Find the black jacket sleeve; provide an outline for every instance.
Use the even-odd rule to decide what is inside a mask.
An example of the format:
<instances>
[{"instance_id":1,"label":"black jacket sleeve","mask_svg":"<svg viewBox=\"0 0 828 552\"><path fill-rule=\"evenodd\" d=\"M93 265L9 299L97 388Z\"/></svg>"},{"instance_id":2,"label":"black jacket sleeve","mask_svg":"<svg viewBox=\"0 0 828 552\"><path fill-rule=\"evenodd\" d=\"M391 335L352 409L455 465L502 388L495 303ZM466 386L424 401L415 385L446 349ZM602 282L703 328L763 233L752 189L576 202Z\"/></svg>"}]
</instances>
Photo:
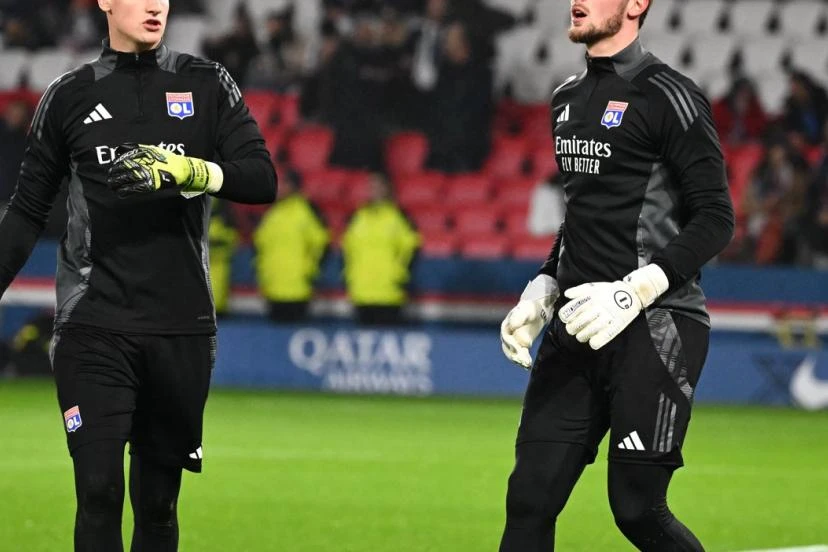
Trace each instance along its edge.
<instances>
[{"instance_id":1,"label":"black jacket sleeve","mask_svg":"<svg viewBox=\"0 0 828 552\"><path fill-rule=\"evenodd\" d=\"M223 172L224 178L221 190L214 196L241 203L255 204L260 203L269 203L275 200L277 181L276 174L263 138L257 124L253 118L244 102L238 87L224 67L218 65L217 70L219 82L219 108L218 151L220 159L218 163Z\"/></svg>"},{"instance_id":2,"label":"black jacket sleeve","mask_svg":"<svg viewBox=\"0 0 828 552\"><path fill-rule=\"evenodd\" d=\"M562 244L564 229L563 223L560 228L551 251L547 259L541 267L537 274L546 274L556 279L557 270Z\"/></svg>"},{"instance_id":3,"label":"black jacket sleeve","mask_svg":"<svg viewBox=\"0 0 828 552\"><path fill-rule=\"evenodd\" d=\"M734 214L727 182L726 171L719 139L713 124L709 103L702 93L689 79L664 73L655 81L651 101L651 119L656 143L660 145L662 157L679 184L682 209L682 228L678 235L661 250L656 252L650 260L665 271L670 283L670 290L674 290L696 276L703 265L725 248L732 238L734 226Z\"/></svg>"},{"instance_id":4,"label":"black jacket sleeve","mask_svg":"<svg viewBox=\"0 0 828 552\"><path fill-rule=\"evenodd\" d=\"M60 189L61 182L69 171L69 155L62 129L61 111L58 90L72 77L65 77L54 82L45 92L36 110L29 134L16 188L6 211L0 220L0 296L4 293L27 260L46 224L51 208Z\"/></svg>"}]
</instances>

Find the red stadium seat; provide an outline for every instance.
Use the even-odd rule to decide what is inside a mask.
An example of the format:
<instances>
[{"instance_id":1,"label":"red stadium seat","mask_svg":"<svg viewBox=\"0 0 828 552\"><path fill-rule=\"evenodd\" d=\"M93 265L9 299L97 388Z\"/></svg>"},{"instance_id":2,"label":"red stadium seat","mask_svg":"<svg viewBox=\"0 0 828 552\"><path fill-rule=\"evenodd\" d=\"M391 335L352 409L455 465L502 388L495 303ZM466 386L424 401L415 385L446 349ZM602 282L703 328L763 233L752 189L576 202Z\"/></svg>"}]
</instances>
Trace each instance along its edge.
<instances>
[{"instance_id":1,"label":"red stadium seat","mask_svg":"<svg viewBox=\"0 0 828 552\"><path fill-rule=\"evenodd\" d=\"M271 126L273 116L279 98L276 94L267 91L251 90L243 91L243 98L252 116L256 121L261 129Z\"/></svg>"},{"instance_id":2,"label":"red stadium seat","mask_svg":"<svg viewBox=\"0 0 828 552\"><path fill-rule=\"evenodd\" d=\"M507 135L512 134L520 128L521 120L521 114L522 106L511 99L504 99L497 104L492 125L493 135Z\"/></svg>"},{"instance_id":3,"label":"red stadium seat","mask_svg":"<svg viewBox=\"0 0 828 552\"><path fill-rule=\"evenodd\" d=\"M485 203L490 199L491 193L491 181L486 175L480 174L464 174L451 177L447 183L444 200L447 205L456 206L462 206Z\"/></svg>"},{"instance_id":4,"label":"red stadium seat","mask_svg":"<svg viewBox=\"0 0 828 552\"><path fill-rule=\"evenodd\" d=\"M421 251L424 255L431 257L438 257L442 258L449 257L457 253L459 240L456 234L449 232L431 232L422 234L423 239Z\"/></svg>"},{"instance_id":5,"label":"red stadium seat","mask_svg":"<svg viewBox=\"0 0 828 552\"><path fill-rule=\"evenodd\" d=\"M730 194L737 212L741 211L741 206L745 190L749 186L752 175L755 169L760 163L764 155L764 148L760 143L748 144L725 148L726 161L728 166Z\"/></svg>"},{"instance_id":6,"label":"red stadium seat","mask_svg":"<svg viewBox=\"0 0 828 552\"><path fill-rule=\"evenodd\" d=\"M402 132L392 136L385 142L385 162L388 173L394 176L406 175L419 172L423 169L428 153L429 144L426 136L418 132Z\"/></svg>"},{"instance_id":7,"label":"red stadium seat","mask_svg":"<svg viewBox=\"0 0 828 552\"><path fill-rule=\"evenodd\" d=\"M546 141L551 135L551 120L550 107L548 104L526 105L522 111L521 124L521 135L526 137L534 143Z\"/></svg>"},{"instance_id":8,"label":"red stadium seat","mask_svg":"<svg viewBox=\"0 0 828 552\"><path fill-rule=\"evenodd\" d=\"M533 178L539 181L549 179L555 176L558 172L558 168L555 156L555 151L554 142L551 141L543 145L535 147L530 154L531 164L531 169L530 173Z\"/></svg>"},{"instance_id":9,"label":"red stadium seat","mask_svg":"<svg viewBox=\"0 0 828 552\"><path fill-rule=\"evenodd\" d=\"M419 206L434 204L440 201L445 178L441 173L433 172L426 172L404 176L397 178L395 187L397 199L402 206L408 208L415 208Z\"/></svg>"},{"instance_id":10,"label":"red stadium seat","mask_svg":"<svg viewBox=\"0 0 828 552\"><path fill-rule=\"evenodd\" d=\"M555 241L555 236L548 236L544 237L525 237L518 239L513 239L511 243L511 256L516 259L521 260L536 260L541 261L547 259L554 245Z\"/></svg>"},{"instance_id":11,"label":"red stadium seat","mask_svg":"<svg viewBox=\"0 0 828 552\"><path fill-rule=\"evenodd\" d=\"M525 138L515 137L499 137L494 140L492 149L484 166L484 172L492 178L506 178L518 176L522 173L524 162L526 158L528 147L528 143Z\"/></svg>"},{"instance_id":12,"label":"red stadium seat","mask_svg":"<svg viewBox=\"0 0 828 552\"><path fill-rule=\"evenodd\" d=\"M537 185L537 181L532 178L513 178L500 181L496 186L495 191L495 201L499 207L512 209L517 208L524 209L528 208L532 196Z\"/></svg>"},{"instance_id":13,"label":"red stadium seat","mask_svg":"<svg viewBox=\"0 0 828 552\"><path fill-rule=\"evenodd\" d=\"M508 240L505 236L493 234L495 235L479 236L467 239L460 247L460 252L463 257L473 259L499 259L505 257L508 252Z\"/></svg>"},{"instance_id":14,"label":"red stadium seat","mask_svg":"<svg viewBox=\"0 0 828 552\"><path fill-rule=\"evenodd\" d=\"M230 203L235 222L242 242L248 244L251 240L252 234L258 226L264 213L271 207L271 204L255 205L248 204Z\"/></svg>"},{"instance_id":15,"label":"red stadium seat","mask_svg":"<svg viewBox=\"0 0 828 552\"><path fill-rule=\"evenodd\" d=\"M307 173L303 176L302 189L303 193L311 200L324 202L331 201L342 201L342 192L347 175L343 171L336 169L322 169L320 170ZM346 204L343 202L343 209Z\"/></svg>"},{"instance_id":16,"label":"red stadium seat","mask_svg":"<svg viewBox=\"0 0 828 552\"><path fill-rule=\"evenodd\" d=\"M291 136L287 145L287 155L289 164L296 170L303 173L321 169L327 165L334 143L334 135L331 129L320 126L313 126L300 129Z\"/></svg>"},{"instance_id":17,"label":"red stadium seat","mask_svg":"<svg viewBox=\"0 0 828 552\"><path fill-rule=\"evenodd\" d=\"M805 148L803 154L805 158L812 167L817 167L825 154L828 153L827 149L821 146L810 146Z\"/></svg>"},{"instance_id":18,"label":"red stadium seat","mask_svg":"<svg viewBox=\"0 0 828 552\"><path fill-rule=\"evenodd\" d=\"M527 237L531 236L528 231L527 222L528 212L525 210L520 210L516 211L508 211L504 217L503 222L504 232L508 235L516 238L521 237Z\"/></svg>"},{"instance_id":19,"label":"red stadium seat","mask_svg":"<svg viewBox=\"0 0 828 552\"><path fill-rule=\"evenodd\" d=\"M294 94L278 96L274 106L274 111L271 117L271 123L285 129L292 129L300 122L299 100L299 96Z\"/></svg>"},{"instance_id":20,"label":"red stadium seat","mask_svg":"<svg viewBox=\"0 0 828 552\"><path fill-rule=\"evenodd\" d=\"M273 160L278 158L286 140L286 132L280 127L272 127L261 128L266 146Z\"/></svg>"},{"instance_id":21,"label":"red stadium seat","mask_svg":"<svg viewBox=\"0 0 828 552\"><path fill-rule=\"evenodd\" d=\"M435 206L437 205L408 210L407 213L411 218L419 231L422 233L439 233L447 231L449 219L447 211L440 206Z\"/></svg>"},{"instance_id":22,"label":"red stadium seat","mask_svg":"<svg viewBox=\"0 0 828 552\"><path fill-rule=\"evenodd\" d=\"M502 210L499 206L475 206L468 208L462 208L456 211L454 215L454 222L455 232L463 236L483 235L488 234L498 233L500 229Z\"/></svg>"},{"instance_id":23,"label":"red stadium seat","mask_svg":"<svg viewBox=\"0 0 828 552\"><path fill-rule=\"evenodd\" d=\"M368 171L352 170L344 170L345 175L344 190L346 201L353 209L355 209L367 202L371 197L372 173Z\"/></svg>"},{"instance_id":24,"label":"red stadium seat","mask_svg":"<svg viewBox=\"0 0 828 552\"><path fill-rule=\"evenodd\" d=\"M331 234L333 240L338 246L339 240L344 233L351 216L351 211L343 209L331 209L325 210L319 209L322 213L325 223Z\"/></svg>"}]
</instances>

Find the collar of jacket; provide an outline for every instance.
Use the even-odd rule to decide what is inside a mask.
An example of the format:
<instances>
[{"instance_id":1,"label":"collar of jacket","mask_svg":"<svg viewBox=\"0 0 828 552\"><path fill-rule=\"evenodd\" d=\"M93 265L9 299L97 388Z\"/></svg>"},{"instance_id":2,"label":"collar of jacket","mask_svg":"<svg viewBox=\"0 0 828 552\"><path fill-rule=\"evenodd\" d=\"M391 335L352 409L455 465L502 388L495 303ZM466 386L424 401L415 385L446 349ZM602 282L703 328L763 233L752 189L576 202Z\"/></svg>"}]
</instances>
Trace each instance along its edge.
<instances>
[{"instance_id":1,"label":"collar of jacket","mask_svg":"<svg viewBox=\"0 0 828 552\"><path fill-rule=\"evenodd\" d=\"M619 52L612 56L606 57L592 57L586 54L587 65L590 72L613 72L619 74L624 74L637 66L646 56L647 52L642 45L638 37L632 43Z\"/></svg>"},{"instance_id":2,"label":"collar of jacket","mask_svg":"<svg viewBox=\"0 0 828 552\"><path fill-rule=\"evenodd\" d=\"M162 43L158 48L138 53L119 52L111 48L109 38L103 40L102 45L102 51L99 58L101 64L110 70L131 67L157 67L163 65L170 55L169 49Z\"/></svg>"}]
</instances>

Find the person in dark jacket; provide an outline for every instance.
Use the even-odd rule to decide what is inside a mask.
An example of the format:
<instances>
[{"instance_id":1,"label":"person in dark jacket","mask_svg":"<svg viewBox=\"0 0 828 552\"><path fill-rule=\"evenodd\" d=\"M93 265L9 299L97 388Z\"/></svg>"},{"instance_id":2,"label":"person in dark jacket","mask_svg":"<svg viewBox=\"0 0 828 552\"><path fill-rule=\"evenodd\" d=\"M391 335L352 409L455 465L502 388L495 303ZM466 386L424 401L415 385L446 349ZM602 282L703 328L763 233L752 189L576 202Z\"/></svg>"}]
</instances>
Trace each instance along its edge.
<instances>
[{"instance_id":1,"label":"person in dark jacket","mask_svg":"<svg viewBox=\"0 0 828 552\"><path fill-rule=\"evenodd\" d=\"M121 523L124 495L124 446L130 442L130 491L135 519L131 551L174 551L178 543L177 506L183 469L201 472L203 414L216 352L216 320L209 282L207 230L211 196L246 203L269 203L275 198L276 175L260 132L232 78L220 64L169 50L162 42L169 9L168 0L98 0L108 22L109 34L99 58L56 78L43 95L32 123L15 193L0 223L0 294L6 290L31 253L63 181L68 182L68 224L58 252L56 318L51 357L60 408L73 461L77 504L74 539L76 551L123 550Z\"/></svg>"},{"instance_id":2,"label":"person in dark jacket","mask_svg":"<svg viewBox=\"0 0 828 552\"><path fill-rule=\"evenodd\" d=\"M638 550L702 552L702 544L667 508L667 490L674 470L683 465L682 448L690 418L693 396L708 350L710 322L699 280L702 266L726 247L733 234L734 219L720 143L713 124L709 102L694 83L647 51L637 37L651 0L577 0L570 5L570 40L586 45L586 70L567 79L553 94L551 106L556 158L567 198L564 221L552 252L501 325L502 349L507 358L531 371L516 441L516 463L508 484L505 525L500 552L540 552L554 549L557 519L585 467L594 461L600 443L609 431L608 499L618 528ZM549 321L533 363L529 348Z\"/></svg>"},{"instance_id":3,"label":"person in dark jacket","mask_svg":"<svg viewBox=\"0 0 828 552\"><path fill-rule=\"evenodd\" d=\"M429 114L430 125L428 134L431 147L427 165L431 168L451 173L471 172L479 169L488 153L490 138L489 130L492 111L492 71L486 62L477 57L464 25L455 22L447 30L443 44L443 62L440 67L437 83L432 95L433 101Z\"/></svg>"}]
</instances>

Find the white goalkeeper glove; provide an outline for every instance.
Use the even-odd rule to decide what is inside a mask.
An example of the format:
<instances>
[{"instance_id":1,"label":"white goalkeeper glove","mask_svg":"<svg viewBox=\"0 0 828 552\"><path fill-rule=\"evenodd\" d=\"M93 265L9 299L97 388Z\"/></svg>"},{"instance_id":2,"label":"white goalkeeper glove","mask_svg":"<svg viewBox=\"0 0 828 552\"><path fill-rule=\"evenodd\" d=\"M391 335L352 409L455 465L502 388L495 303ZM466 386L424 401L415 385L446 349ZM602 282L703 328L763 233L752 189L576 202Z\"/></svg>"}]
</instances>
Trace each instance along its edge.
<instances>
[{"instance_id":1,"label":"white goalkeeper glove","mask_svg":"<svg viewBox=\"0 0 828 552\"><path fill-rule=\"evenodd\" d=\"M546 324L550 319L552 308L559 295L559 289L556 280L550 276L541 274L529 283L524 290L517 305L510 311L501 324L501 338L502 350L507 358L527 369L531 369L532 361L529 349L536 338Z\"/></svg>"},{"instance_id":2,"label":"white goalkeeper glove","mask_svg":"<svg viewBox=\"0 0 828 552\"><path fill-rule=\"evenodd\" d=\"M589 342L592 349L598 350L617 336L638 316L641 311L649 306L669 288L669 281L661 268L653 263L629 273L622 281L589 283L566 290L565 296L571 300L560 309L559 317L566 325L566 331L582 343Z\"/></svg>"}]
</instances>

